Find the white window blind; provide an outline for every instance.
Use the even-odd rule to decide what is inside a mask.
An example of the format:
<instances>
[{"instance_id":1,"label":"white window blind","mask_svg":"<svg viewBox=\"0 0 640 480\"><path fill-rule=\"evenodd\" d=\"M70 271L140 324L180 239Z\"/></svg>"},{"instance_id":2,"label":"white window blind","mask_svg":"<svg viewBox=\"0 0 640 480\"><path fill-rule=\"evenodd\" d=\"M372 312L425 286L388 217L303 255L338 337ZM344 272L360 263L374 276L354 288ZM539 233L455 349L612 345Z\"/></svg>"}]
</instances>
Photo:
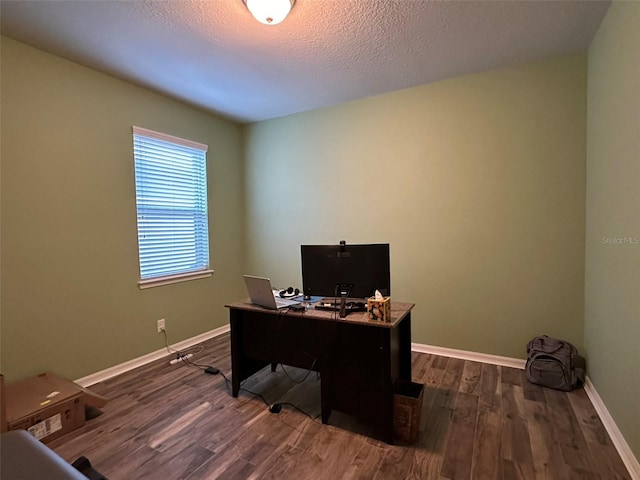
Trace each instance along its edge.
<instances>
[{"instance_id":1,"label":"white window blind","mask_svg":"<svg viewBox=\"0 0 640 480\"><path fill-rule=\"evenodd\" d=\"M141 288L149 279L158 284L171 283L170 280L190 277L194 274L211 273L209 265L208 209L207 202L206 157L208 146L133 126L133 133L138 236ZM161 283L157 280L169 280Z\"/></svg>"}]
</instances>

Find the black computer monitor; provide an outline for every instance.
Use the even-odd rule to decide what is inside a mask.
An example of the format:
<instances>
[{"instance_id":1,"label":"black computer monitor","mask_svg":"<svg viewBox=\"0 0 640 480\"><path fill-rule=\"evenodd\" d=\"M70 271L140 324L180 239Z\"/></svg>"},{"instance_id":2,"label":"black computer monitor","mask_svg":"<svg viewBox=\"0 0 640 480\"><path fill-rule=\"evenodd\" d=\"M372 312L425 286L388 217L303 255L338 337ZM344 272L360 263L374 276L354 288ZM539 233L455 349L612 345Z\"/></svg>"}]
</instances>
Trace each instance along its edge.
<instances>
[{"instance_id":1,"label":"black computer monitor","mask_svg":"<svg viewBox=\"0 0 640 480\"><path fill-rule=\"evenodd\" d=\"M372 296L377 289L385 296L390 296L390 254L389 244L358 244L350 245L342 242L338 245L301 245L301 254L303 289L304 295L308 295L330 297L344 295L354 298L364 298Z\"/></svg>"}]
</instances>

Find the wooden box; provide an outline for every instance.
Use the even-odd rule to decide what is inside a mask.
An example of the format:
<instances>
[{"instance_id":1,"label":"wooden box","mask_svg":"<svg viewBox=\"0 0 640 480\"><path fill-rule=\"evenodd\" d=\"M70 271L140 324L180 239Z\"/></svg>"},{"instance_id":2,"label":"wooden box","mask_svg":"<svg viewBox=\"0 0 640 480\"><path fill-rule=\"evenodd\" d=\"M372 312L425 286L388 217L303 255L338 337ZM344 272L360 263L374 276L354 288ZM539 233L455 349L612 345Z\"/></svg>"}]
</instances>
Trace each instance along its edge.
<instances>
[{"instance_id":1,"label":"wooden box","mask_svg":"<svg viewBox=\"0 0 640 480\"><path fill-rule=\"evenodd\" d=\"M376 300L375 297L370 297L367 301L367 308L368 316L369 320L376 321L387 322L391 322L391 298L387 297L382 300Z\"/></svg>"},{"instance_id":2,"label":"wooden box","mask_svg":"<svg viewBox=\"0 0 640 480\"><path fill-rule=\"evenodd\" d=\"M418 440L419 434L419 429L424 391L424 384L407 381L400 381L396 387L396 391L393 396L394 434L395 438L404 443L413 444Z\"/></svg>"}]
</instances>

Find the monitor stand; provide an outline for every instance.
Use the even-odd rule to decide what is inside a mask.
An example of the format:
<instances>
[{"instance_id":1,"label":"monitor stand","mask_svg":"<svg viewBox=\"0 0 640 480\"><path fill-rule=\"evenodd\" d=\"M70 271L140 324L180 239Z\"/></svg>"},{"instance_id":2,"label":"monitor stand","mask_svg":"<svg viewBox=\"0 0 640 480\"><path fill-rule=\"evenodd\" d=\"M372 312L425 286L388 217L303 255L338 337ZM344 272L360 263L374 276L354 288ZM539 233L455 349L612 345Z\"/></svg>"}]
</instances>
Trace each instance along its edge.
<instances>
[{"instance_id":1,"label":"monitor stand","mask_svg":"<svg viewBox=\"0 0 640 480\"><path fill-rule=\"evenodd\" d=\"M340 300L339 317L341 318L345 318L347 314L346 307L346 302L347 298L350 294L353 285L349 284L340 284L336 286L336 296L340 296Z\"/></svg>"}]
</instances>

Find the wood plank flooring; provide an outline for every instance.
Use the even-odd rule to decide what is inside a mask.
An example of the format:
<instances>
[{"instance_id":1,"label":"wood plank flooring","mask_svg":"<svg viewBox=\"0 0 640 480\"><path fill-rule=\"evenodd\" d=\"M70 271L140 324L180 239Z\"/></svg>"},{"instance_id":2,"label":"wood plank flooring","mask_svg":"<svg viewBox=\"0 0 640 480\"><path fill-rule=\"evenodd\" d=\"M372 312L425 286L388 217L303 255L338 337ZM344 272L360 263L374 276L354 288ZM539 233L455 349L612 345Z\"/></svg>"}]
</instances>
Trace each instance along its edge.
<instances>
[{"instance_id":1,"label":"wood plank flooring","mask_svg":"<svg viewBox=\"0 0 640 480\"><path fill-rule=\"evenodd\" d=\"M272 372L267 367L245 382L244 389L263 395L268 403L289 402L302 410L286 404L278 415L269 412L262 398L244 391L234 400L222 375L208 375L198 368L168 364L169 357L90 387L111 399L99 416L87 421L85 426L48 445L70 462L83 455L89 458L96 469L111 479L258 479L333 480L337 479L532 480L613 480L631 479L583 389L567 393L546 389L528 383L520 370L413 352L413 380L425 384L419 440L414 446L388 445L367 436L368 430L351 417L333 411L329 426L320 422L320 383L316 374L289 367ZM230 377L229 334L202 343L203 349L191 359L198 364L214 366Z\"/></svg>"}]
</instances>

